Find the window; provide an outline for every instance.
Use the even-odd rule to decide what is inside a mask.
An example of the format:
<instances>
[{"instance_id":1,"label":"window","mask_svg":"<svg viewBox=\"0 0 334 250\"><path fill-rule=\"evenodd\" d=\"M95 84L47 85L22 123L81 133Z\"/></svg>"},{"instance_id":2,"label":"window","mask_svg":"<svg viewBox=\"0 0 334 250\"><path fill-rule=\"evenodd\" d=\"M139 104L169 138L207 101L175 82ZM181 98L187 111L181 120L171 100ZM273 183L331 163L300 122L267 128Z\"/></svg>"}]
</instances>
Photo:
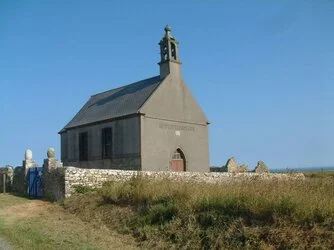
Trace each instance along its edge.
<instances>
[{"instance_id":1,"label":"window","mask_svg":"<svg viewBox=\"0 0 334 250\"><path fill-rule=\"evenodd\" d=\"M112 156L112 128L104 128L102 131L102 148L103 158L107 158Z\"/></svg>"},{"instance_id":2,"label":"window","mask_svg":"<svg viewBox=\"0 0 334 250\"><path fill-rule=\"evenodd\" d=\"M86 132L84 132L79 134L79 160L82 161L87 161L88 159L88 133Z\"/></svg>"},{"instance_id":3,"label":"window","mask_svg":"<svg viewBox=\"0 0 334 250\"><path fill-rule=\"evenodd\" d=\"M173 158L174 159L182 159L180 153L176 151L175 153L174 151Z\"/></svg>"}]
</instances>

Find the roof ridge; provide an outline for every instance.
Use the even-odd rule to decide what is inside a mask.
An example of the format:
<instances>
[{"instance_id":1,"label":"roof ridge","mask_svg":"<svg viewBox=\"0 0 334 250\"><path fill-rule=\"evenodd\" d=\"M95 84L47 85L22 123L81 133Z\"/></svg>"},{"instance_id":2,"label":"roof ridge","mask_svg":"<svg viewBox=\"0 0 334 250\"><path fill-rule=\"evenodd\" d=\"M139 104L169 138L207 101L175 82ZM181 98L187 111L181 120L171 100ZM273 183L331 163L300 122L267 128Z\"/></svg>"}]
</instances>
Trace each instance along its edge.
<instances>
[{"instance_id":1,"label":"roof ridge","mask_svg":"<svg viewBox=\"0 0 334 250\"><path fill-rule=\"evenodd\" d=\"M155 78L160 77L160 75L156 75L158 76L155 76L144 79L128 84L121 86L111 89L104 91L90 96L93 97L94 97L98 95L103 94L108 92L113 91L127 87L131 85L133 85L143 81L145 81Z\"/></svg>"}]
</instances>

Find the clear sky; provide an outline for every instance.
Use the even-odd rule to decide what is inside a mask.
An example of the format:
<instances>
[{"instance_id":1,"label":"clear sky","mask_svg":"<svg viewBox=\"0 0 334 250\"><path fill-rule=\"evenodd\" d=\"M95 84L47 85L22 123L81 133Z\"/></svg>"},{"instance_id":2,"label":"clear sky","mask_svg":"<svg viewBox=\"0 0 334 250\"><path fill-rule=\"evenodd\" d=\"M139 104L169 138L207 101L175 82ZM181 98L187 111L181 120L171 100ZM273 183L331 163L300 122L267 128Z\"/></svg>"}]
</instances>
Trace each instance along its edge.
<instances>
[{"instance_id":1,"label":"clear sky","mask_svg":"<svg viewBox=\"0 0 334 250\"><path fill-rule=\"evenodd\" d=\"M21 165L26 147L32 149L36 161L41 165L48 147L53 146L60 159L60 137L58 133L89 98L93 94L159 74L159 41L164 33L163 29L167 23L171 25L173 35L178 39L184 79L210 120L209 132L210 138L210 164L219 166L225 164L228 158L233 156L241 163L247 163L252 170L258 160L264 160L270 168L292 168L300 166L334 166L334 0L310 1L259 1L220 1L216 0L198 1L124 1L98 0L90 1L0 0L0 167L6 164Z\"/></svg>"}]
</instances>

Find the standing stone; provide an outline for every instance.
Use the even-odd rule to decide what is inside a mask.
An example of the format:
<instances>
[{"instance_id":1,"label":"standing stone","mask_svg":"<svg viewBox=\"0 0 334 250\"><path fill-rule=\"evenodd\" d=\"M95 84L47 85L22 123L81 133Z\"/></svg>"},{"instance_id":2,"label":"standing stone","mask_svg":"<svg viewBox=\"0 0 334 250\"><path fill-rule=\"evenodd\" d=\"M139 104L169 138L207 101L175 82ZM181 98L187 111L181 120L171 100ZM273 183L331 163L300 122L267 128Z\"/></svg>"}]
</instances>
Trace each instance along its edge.
<instances>
[{"instance_id":1,"label":"standing stone","mask_svg":"<svg viewBox=\"0 0 334 250\"><path fill-rule=\"evenodd\" d=\"M258 161L257 166L256 166L254 171L257 173L269 173L269 170L265 163L262 161Z\"/></svg>"}]
</instances>

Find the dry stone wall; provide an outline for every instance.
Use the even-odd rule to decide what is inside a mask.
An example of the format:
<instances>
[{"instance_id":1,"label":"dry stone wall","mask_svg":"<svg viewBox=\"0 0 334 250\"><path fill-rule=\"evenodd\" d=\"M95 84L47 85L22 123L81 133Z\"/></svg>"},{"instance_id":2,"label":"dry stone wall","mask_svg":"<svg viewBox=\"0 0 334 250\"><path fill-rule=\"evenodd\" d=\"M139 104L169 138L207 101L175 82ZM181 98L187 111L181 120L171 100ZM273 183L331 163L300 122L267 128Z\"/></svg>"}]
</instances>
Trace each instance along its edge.
<instances>
[{"instance_id":1,"label":"dry stone wall","mask_svg":"<svg viewBox=\"0 0 334 250\"><path fill-rule=\"evenodd\" d=\"M44 168L42 174L43 181L42 184L42 192L44 197L50 200L60 200L64 198L65 198L65 177L64 173L66 168L60 167L59 168L49 169Z\"/></svg>"},{"instance_id":2,"label":"dry stone wall","mask_svg":"<svg viewBox=\"0 0 334 250\"><path fill-rule=\"evenodd\" d=\"M82 186L94 188L101 187L104 182L109 181L125 181L130 179L135 176L141 176L152 180L167 179L175 181L194 182L220 183L225 182L241 180L302 180L306 177L302 174L276 174L242 173L210 173L188 172L169 172L131 171L117 170L95 169L84 169L72 167L64 167L65 185L65 197L68 197L75 192L75 187Z\"/></svg>"},{"instance_id":3,"label":"dry stone wall","mask_svg":"<svg viewBox=\"0 0 334 250\"><path fill-rule=\"evenodd\" d=\"M25 184L26 178L25 173L23 167L16 167L14 170L13 181L13 185L12 189L14 193L21 195L24 195L26 191Z\"/></svg>"},{"instance_id":4,"label":"dry stone wall","mask_svg":"<svg viewBox=\"0 0 334 250\"><path fill-rule=\"evenodd\" d=\"M98 188L108 181L115 181L119 182L128 180L133 177L140 176L152 180L168 179L173 181L192 182L204 182L213 184L249 180L268 180L272 181L285 180L302 180L306 178L303 174L293 174L261 173L257 172L253 173L241 173L238 165L235 159L231 158L226 165L228 172L212 172L208 173L198 172L180 172L160 171L156 172L150 171L121 170L109 169L102 169L80 168L71 166L63 167L63 164L55 158L55 153L53 148L49 148L47 154L48 158L44 160L42 171L42 195L51 200L60 200L73 194L78 186L85 187ZM6 188L7 191L12 191L18 194L27 195L27 175L29 168L37 166L36 162L32 160L32 154L31 150L26 150L25 155L25 159L22 167L17 167L13 169L12 167L0 168L0 177L5 176ZM0 178L0 192L3 185ZM243 170L246 171L246 166Z\"/></svg>"},{"instance_id":5,"label":"dry stone wall","mask_svg":"<svg viewBox=\"0 0 334 250\"><path fill-rule=\"evenodd\" d=\"M7 166L3 168L0 168L0 192L8 192L12 191L13 175L13 169L11 166ZM6 188L5 189L5 190L2 189Z\"/></svg>"}]
</instances>

